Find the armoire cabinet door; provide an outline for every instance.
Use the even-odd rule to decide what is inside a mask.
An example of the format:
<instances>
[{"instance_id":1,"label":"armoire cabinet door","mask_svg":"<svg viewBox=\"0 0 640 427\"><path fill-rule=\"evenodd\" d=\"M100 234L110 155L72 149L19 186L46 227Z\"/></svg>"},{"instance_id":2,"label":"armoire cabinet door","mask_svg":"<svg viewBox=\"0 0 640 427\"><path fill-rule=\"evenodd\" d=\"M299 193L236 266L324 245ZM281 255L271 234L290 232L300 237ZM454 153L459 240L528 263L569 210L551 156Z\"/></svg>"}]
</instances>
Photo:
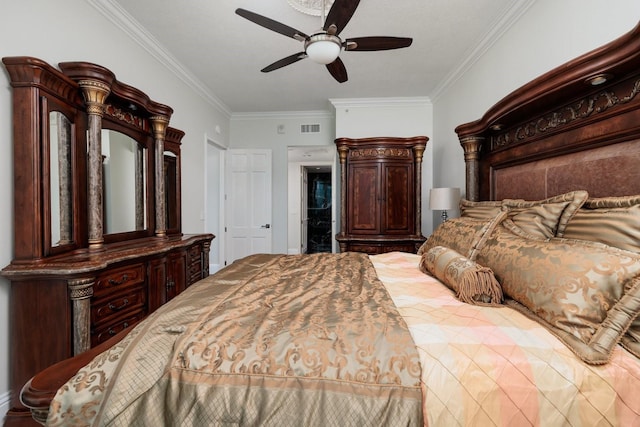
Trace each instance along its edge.
<instances>
[{"instance_id":1,"label":"armoire cabinet door","mask_svg":"<svg viewBox=\"0 0 640 427\"><path fill-rule=\"evenodd\" d=\"M414 194L413 179L413 165L406 162L402 164L387 163L382 165L383 188L382 197L381 221L382 233L392 235L398 234L403 235L411 234L415 233L414 202L412 195Z\"/></svg>"},{"instance_id":2,"label":"armoire cabinet door","mask_svg":"<svg viewBox=\"0 0 640 427\"><path fill-rule=\"evenodd\" d=\"M382 200L380 194L380 165L377 163L365 163L363 164L354 164L350 166L351 185L348 189L349 193L348 202L351 206L352 217L349 226L349 233L372 234L378 234L381 232L380 227L380 212Z\"/></svg>"}]
</instances>

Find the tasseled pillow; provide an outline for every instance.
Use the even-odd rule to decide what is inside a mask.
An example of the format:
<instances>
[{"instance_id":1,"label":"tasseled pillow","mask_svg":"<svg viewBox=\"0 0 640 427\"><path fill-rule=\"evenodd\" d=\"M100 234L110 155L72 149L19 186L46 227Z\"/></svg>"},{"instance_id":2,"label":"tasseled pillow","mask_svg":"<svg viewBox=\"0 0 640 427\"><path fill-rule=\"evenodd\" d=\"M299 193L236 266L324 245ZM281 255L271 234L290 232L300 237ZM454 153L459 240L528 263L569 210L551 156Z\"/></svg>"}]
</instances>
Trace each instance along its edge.
<instances>
[{"instance_id":1,"label":"tasseled pillow","mask_svg":"<svg viewBox=\"0 0 640 427\"><path fill-rule=\"evenodd\" d=\"M441 246L435 246L422 255L419 267L422 272L432 275L454 291L456 296L460 301L471 304L480 305L498 306L502 304L503 296L501 287L490 268L482 266L451 249Z\"/></svg>"}]
</instances>

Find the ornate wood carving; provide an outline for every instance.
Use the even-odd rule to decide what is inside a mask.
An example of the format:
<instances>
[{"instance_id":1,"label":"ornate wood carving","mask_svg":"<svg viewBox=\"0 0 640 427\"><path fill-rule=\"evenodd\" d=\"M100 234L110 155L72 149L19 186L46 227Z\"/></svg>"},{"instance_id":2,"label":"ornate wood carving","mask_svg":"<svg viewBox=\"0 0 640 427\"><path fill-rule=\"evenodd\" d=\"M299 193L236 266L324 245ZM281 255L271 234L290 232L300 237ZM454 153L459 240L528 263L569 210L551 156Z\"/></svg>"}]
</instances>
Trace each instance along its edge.
<instances>
[{"instance_id":1,"label":"ornate wood carving","mask_svg":"<svg viewBox=\"0 0 640 427\"><path fill-rule=\"evenodd\" d=\"M601 91L588 96L534 120L529 121L510 130L491 137L490 150L493 151L525 140L534 138L550 131L562 131L563 127L573 124L575 121L585 119L606 112L615 107L630 103L640 91L640 80L635 80L630 91L625 87L618 87Z\"/></svg>"}]
</instances>

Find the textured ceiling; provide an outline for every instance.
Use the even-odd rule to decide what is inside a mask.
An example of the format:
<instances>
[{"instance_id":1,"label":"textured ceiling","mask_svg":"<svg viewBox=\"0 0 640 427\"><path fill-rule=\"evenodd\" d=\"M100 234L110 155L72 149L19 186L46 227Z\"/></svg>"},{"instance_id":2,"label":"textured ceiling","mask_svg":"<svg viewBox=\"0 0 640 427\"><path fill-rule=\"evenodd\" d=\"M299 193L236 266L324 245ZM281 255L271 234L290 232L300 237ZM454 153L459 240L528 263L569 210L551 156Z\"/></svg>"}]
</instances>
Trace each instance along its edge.
<instances>
[{"instance_id":1,"label":"textured ceiling","mask_svg":"<svg viewBox=\"0 0 640 427\"><path fill-rule=\"evenodd\" d=\"M292 8L286 0L109 0L100 2L92 0L123 25L136 29L133 33L159 47L163 55L173 61L193 81L197 82L207 94L231 113L330 110L330 98L433 97L449 78L513 17L526 8L530 0L362 0L352 19L340 35L343 39L364 36L386 36L413 37L413 43L409 48L377 52L343 52L339 55L348 70L349 80L342 84L335 81L323 65L316 64L308 58L270 73L261 73L260 69L277 60L303 50L302 43L257 25L235 14L235 8L243 8L271 18L310 35L321 27L321 18L302 13Z\"/></svg>"}]
</instances>

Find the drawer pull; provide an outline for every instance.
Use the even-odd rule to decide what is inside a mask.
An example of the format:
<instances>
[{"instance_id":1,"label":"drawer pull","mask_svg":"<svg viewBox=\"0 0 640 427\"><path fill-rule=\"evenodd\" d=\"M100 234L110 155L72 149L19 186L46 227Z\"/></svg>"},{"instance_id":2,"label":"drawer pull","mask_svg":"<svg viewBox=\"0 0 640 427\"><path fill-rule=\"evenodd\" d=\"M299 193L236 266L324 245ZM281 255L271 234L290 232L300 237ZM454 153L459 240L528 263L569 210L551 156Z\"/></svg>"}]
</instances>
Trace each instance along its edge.
<instances>
[{"instance_id":1,"label":"drawer pull","mask_svg":"<svg viewBox=\"0 0 640 427\"><path fill-rule=\"evenodd\" d=\"M121 310L126 307L129 303L129 299L125 298L122 304L118 306L114 305L113 303L109 303L108 308L112 311L117 311Z\"/></svg>"},{"instance_id":2,"label":"drawer pull","mask_svg":"<svg viewBox=\"0 0 640 427\"><path fill-rule=\"evenodd\" d=\"M109 281L108 281L110 285L115 286L120 285L126 282L129 278L130 277L126 274L123 274L122 279L119 281L118 281L114 279L109 279Z\"/></svg>"},{"instance_id":3,"label":"drawer pull","mask_svg":"<svg viewBox=\"0 0 640 427\"><path fill-rule=\"evenodd\" d=\"M112 336L117 334L117 331L115 329L111 328L110 330L109 328L108 334ZM127 328L129 326L128 322L124 322L123 324L123 328Z\"/></svg>"}]
</instances>

